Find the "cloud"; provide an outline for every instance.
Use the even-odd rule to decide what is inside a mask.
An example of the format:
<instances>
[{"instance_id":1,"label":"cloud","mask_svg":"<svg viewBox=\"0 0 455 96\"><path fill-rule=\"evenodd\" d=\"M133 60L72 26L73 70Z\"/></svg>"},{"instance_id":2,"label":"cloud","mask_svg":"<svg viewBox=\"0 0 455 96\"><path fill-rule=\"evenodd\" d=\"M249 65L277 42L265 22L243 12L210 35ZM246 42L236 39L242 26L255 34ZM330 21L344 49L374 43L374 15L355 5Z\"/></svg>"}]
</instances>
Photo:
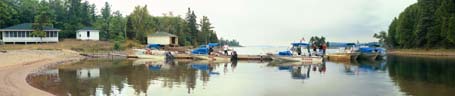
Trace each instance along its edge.
<instances>
[{"instance_id":1,"label":"cloud","mask_svg":"<svg viewBox=\"0 0 455 96\"><path fill-rule=\"evenodd\" d=\"M416 0L89 0L89 2L96 4L98 9L107 1L112 4L113 10L119 10L124 14L128 14L133 11L135 5L148 5L149 11L154 15L159 15L171 11L175 14L184 15L188 7L193 8L199 17L208 16L211 21L214 25L215 29L220 37L239 40L243 45L286 45L293 41L296 41L303 37L308 38L311 36L325 36L329 41L348 42L356 42L357 40L363 42L376 41L371 35L382 30L386 30L391 20L409 5L416 2Z\"/></svg>"}]
</instances>

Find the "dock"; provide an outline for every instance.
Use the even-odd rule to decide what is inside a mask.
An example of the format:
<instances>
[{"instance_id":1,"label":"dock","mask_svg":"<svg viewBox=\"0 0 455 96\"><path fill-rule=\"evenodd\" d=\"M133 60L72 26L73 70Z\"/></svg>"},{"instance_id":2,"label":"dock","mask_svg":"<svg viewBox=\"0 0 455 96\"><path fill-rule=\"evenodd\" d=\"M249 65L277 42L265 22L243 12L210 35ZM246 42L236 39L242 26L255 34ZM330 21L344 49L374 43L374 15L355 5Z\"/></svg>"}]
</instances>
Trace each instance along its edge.
<instances>
[{"instance_id":1,"label":"dock","mask_svg":"<svg viewBox=\"0 0 455 96\"><path fill-rule=\"evenodd\" d=\"M262 61L271 60L273 59L269 56L265 55L238 55L238 60L258 60ZM175 59L193 59L193 57L191 55L187 54L177 54L173 57L175 57ZM137 56L133 55L128 55L127 58L138 58Z\"/></svg>"}]
</instances>

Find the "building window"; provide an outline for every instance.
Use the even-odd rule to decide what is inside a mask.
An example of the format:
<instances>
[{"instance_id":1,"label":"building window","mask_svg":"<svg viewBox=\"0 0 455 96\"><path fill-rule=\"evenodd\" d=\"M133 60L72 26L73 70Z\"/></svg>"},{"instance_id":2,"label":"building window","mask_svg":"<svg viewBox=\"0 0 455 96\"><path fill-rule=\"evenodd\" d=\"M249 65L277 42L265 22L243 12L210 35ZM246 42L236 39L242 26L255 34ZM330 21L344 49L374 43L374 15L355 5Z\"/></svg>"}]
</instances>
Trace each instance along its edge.
<instances>
[{"instance_id":1,"label":"building window","mask_svg":"<svg viewBox=\"0 0 455 96\"><path fill-rule=\"evenodd\" d=\"M9 37L9 32L5 32L5 37Z\"/></svg>"},{"instance_id":2,"label":"building window","mask_svg":"<svg viewBox=\"0 0 455 96\"><path fill-rule=\"evenodd\" d=\"M90 31L87 31L87 37L90 37Z\"/></svg>"}]
</instances>

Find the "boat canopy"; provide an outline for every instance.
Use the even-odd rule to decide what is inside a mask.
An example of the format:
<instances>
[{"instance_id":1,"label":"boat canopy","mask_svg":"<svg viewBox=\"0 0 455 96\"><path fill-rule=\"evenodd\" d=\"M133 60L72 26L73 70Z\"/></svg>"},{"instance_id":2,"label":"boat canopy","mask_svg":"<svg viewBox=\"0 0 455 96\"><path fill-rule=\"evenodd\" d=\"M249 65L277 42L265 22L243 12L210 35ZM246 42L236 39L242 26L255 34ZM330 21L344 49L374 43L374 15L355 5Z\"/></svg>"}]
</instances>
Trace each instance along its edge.
<instances>
[{"instance_id":1,"label":"boat canopy","mask_svg":"<svg viewBox=\"0 0 455 96\"><path fill-rule=\"evenodd\" d=\"M346 45L350 46L357 45L355 43L346 43Z\"/></svg>"},{"instance_id":2,"label":"boat canopy","mask_svg":"<svg viewBox=\"0 0 455 96\"><path fill-rule=\"evenodd\" d=\"M306 43L291 43L292 46L308 46L310 44Z\"/></svg>"},{"instance_id":3,"label":"boat canopy","mask_svg":"<svg viewBox=\"0 0 455 96\"><path fill-rule=\"evenodd\" d=\"M194 54L208 54L208 50L209 52L208 48L204 47L200 48L198 48L192 51L191 53Z\"/></svg>"},{"instance_id":4,"label":"boat canopy","mask_svg":"<svg viewBox=\"0 0 455 96\"><path fill-rule=\"evenodd\" d=\"M155 49L160 49L161 45L159 44L150 44L146 46L148 47L146 48Z\"/></svg>"},{"instance_id":5,"label":"boat canopy","mask_svg":"<svg viewBox=\"0 0 455 96\"><path fill-rule=\"evenodd\" d=\"M359 48L359 51L363 53L369 53L373 52L374 49L369 47L363 47Z\"/></svg>"},{"instance_id":6,"label":"boat canopy","mask_svg":"<svg viewBox=\"0 0 455 96\"><path fill-rule=\"evenodd\" d=\"M193 54L208 54L209 52L208 53L209 49L208 47L207 49L207 46L211 48L220 45L217 43L210 43L206 45L200 45L199 48L196 49L191 52Z\"/></svg>"},{"instance_id":7,"label":"boat canopy","mask_svg":"<svg viewBox=\"0 0 455 96\"><path fill-rule=\"evenodd\" d=\"M287 50L286 51L282 51L278 52L278 55L281 56L292 56L292 55L291 51Z\"/></svg>"}]
</instances>

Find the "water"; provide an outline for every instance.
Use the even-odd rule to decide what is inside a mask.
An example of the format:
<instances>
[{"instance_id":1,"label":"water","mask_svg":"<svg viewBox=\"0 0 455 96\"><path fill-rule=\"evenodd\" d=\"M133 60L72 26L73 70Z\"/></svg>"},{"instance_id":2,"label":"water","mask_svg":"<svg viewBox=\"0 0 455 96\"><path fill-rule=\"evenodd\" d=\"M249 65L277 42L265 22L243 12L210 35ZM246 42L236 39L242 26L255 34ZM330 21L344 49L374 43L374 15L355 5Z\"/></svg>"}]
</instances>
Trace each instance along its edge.
<instances>
[{"instance_id":1,"label":"water","mask_svg":"<svg viewBox=\"0 0 455 96\"><path fill-rule=\"evenodd\" d=\"M303 95L316 96L386 96L405 95L428 96L447 96L455 93L455 59L447 58L388 56L387 60L371 61L337 62L332 62L328 61L321 65L285 66L271 62L250 61L246 61L222 63L211 63L200 61L179 61L173 64L164 64L164 62L150 62L146 64L140 63L146 61L136 60L119 60L99 59L82 61L78 63L58 66L47 70L29 75L28 80L32 86L59 95L64 95L83 96L94 95L99 96L103 95L120 96L142 95L163 96L299 96Z\"/></svg>"}]
</instances>

